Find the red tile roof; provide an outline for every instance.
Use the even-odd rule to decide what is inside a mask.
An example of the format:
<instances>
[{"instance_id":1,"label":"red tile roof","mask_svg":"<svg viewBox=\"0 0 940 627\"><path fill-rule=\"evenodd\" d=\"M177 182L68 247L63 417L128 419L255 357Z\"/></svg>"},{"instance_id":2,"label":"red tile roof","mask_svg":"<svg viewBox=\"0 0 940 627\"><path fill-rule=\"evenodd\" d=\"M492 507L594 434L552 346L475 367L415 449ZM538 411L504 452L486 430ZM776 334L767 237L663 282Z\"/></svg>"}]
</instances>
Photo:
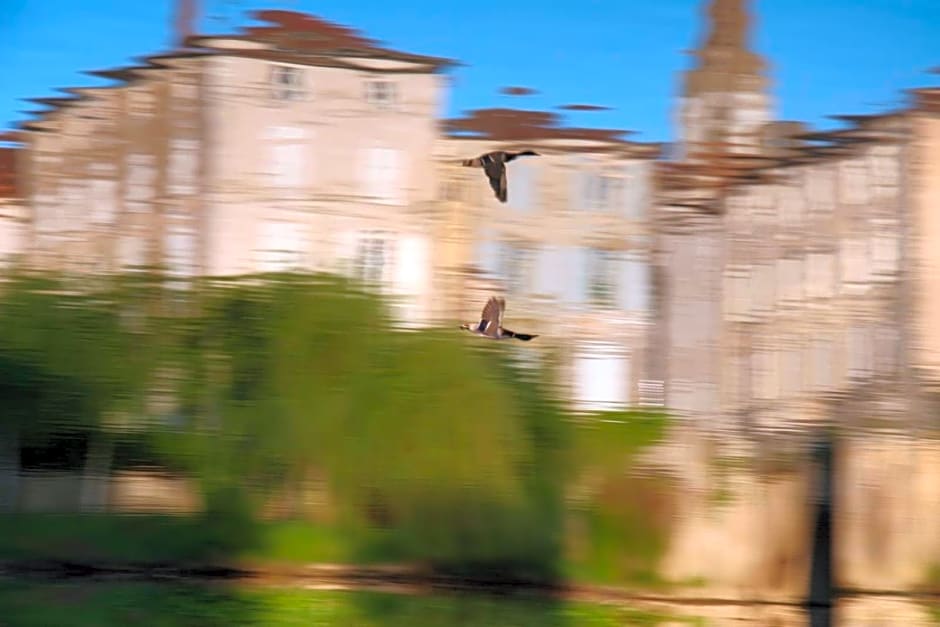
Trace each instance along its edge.
<instances>
[{"instance_id":1,"label":"red tile roof","mask_svg":"<svg viewBox=\"0 0 940 627\"><path fill-rule=\"evenodd\" d=\"M361 57L384 58L426 64L436 70L459 65L455 60L408 53L384 47L376 40L365 37L358 31L306 13L283 10L262 10L249 13L252 17L267 24L243 28L240 33L216 36L193 36L186 38L186 45L198 47L214 39L242 39L261 42L273 45L277 51L288 57Z\"/></svg>"},{"instance_id":2,"label":"red tile roof","mask_svg":"<svg viewBox=\"0 0 940 627\"><path fill-rule=\"evenodd\" d=\"M547 139L591 140L614 143L627 143L626 137L631 131L616 129L566 127L561 125L561 117L554 112L500 108L472 110L467 117L444 120L444 131L456 138L463 136L505 141Z\"/></svg>"},{"instance_id":3,"label":"red tile roof","mask_svg":"<svg viewBox=\"0 0 940 627\"><path fill-rule=\"evenodd\" d=\"M16 161L19 149L15 148L6 148L0 147L0 198L17 198L16 171Z\"/></svg>"}]
</instances>

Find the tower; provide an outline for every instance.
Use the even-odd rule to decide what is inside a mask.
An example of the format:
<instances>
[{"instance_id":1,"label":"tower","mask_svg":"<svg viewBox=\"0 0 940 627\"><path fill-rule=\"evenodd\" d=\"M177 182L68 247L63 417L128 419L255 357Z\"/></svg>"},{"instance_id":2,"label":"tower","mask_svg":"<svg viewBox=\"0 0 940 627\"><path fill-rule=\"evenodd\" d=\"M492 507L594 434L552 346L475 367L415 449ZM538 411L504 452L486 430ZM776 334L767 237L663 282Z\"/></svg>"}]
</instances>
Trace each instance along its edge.
<instances>
[{"instance_id":1,"label":"tower","mask_svg":"<svg viewBox=\"0 0 940 627\"><path fill-rule=\"evenodd\" d=\"M198 5L198 0L177 0L174 21L173 44L177 47L184 47L186 39L188 36L195 34L199 8Z\"/></svg>"},{"instance_id":2,"label":"tower","mask_svg":"<svg viewBox=\"0 0 940 627\"><path fill-rule=\"evenodd\" d=\"M709 0L706 10L707 34L701 46L692 53L696 60L695 66L684 74L678 114L680 158L693 161L697 154L720 152L745 155L760 153L763 128L772 118L772 103L768 93L769 81L765 73L768 66L762 57L749 49L751 18L748 8L750 0Z\"/></svg>"}]
</instances>

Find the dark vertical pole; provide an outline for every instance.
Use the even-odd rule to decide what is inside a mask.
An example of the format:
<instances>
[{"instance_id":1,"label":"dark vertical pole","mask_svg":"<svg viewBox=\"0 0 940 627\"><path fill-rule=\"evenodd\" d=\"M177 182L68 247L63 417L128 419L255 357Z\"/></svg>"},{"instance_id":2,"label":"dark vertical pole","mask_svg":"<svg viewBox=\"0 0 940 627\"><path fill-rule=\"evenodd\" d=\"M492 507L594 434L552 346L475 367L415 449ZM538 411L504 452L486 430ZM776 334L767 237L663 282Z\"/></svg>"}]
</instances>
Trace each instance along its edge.
<instances>
[{"instance_id":1,"label":"dark vertical pole","mask_svg":"<svg viewBox=\"0 0 940 627\"><path fill-rule=\"evenodd\" d=\"M834 437L827 429L822 439L815 447L814 455L817 471L817 487L814 502L815 515L807 606L809 611L811 627L828 627L832 624L831 615L834 597L832 570L832 510L834 479L833 451Z\"/></svg>"}]
</instances>

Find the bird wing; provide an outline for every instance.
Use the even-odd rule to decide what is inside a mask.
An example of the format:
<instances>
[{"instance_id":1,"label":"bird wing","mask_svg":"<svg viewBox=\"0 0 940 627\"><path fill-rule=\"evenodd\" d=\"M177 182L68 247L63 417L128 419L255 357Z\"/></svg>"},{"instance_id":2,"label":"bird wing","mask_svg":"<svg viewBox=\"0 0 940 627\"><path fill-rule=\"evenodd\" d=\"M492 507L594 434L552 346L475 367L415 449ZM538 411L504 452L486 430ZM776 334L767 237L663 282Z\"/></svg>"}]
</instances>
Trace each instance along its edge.
<instances>
[{"instance_id":1,"label":"bird wing","mask_svg":"<svg viewBox=\"0 0 940 627\"><path fill-rule=\"evenodd\" d=\"M506 202L508 187L505 165L500 161L490 161L484 164L484 170L489 180L491 186L497 198L501 202Z\"/></svg>"},{"instance_id":2,"label":"bird wing","mask_svg":"<svg viewBox=\"0 0 940 627\"><path fill-rule=\"evenodd\" d=\"M481 316L481 320L484 326L480 329L485 335L496 336L501 322L501 312L500 299L494 297L490 297L483 309Z\"/></svg>"},{"instance_id":3,"label":"bird wing","mask_svg":"<svg viewBox=\"0 0 940 627\"><path fill-rule=\"evenodd\" d=\"M505 309L505 299L501 297L497 299L499 307L498 318L498 323L501 328L502 322Z\"/></svg>"}]
</instances>

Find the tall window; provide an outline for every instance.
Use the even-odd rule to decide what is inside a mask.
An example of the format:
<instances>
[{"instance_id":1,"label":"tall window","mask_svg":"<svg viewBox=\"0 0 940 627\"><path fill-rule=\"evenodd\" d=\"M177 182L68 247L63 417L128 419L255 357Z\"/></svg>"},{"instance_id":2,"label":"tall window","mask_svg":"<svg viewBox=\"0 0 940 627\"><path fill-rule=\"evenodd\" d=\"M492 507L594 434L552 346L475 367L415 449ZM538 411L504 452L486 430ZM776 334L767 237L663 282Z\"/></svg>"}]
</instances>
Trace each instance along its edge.
<instances>
[{"instance_id":1,"label":"tall window","mask_svg":"<svg viewBox=\"0 0 940 627\"><path fill-rule=\"evenodd\" d=\"M365 96L368 103L378 108L387 109L395 107L398 102L398 97L397 84L389 80L369 80L365 82Z\"/></svg>"},{"instance_id":2,"label":"tall window","mask_svg":"<svg viewBox=\"0 0 940 627\"><path fill-rule=\"evenodd\" d=\"M507 165L507 178L509 182L507 193L507 204L514 209L525 212L530 211L534 205L535 192L537 188L535 180L535 164L517 160Z\"/></svg>"},{"instance_id":3,"label":"tall window","mask_svg":"<svg viewBox=\"0 0 940 627\"><path fill-rule=\"evenodd\" d=\"M592 211L607 211L616 205L620 190L620 180L606 173L596 172L584 172L580 174L582 178L581 195L581 206L583 210Z\"/></svg>"},{"instance_id":4,"label":"tall window","mask_svg":"<svg viewBox=\"0 0 940 627\"><path fill-rule=\"evenodd\" d=\"M620 282L618 288L620 306L624 311L639 312L647 312L650 308L652 289L652 271L649 261L639 254L629 252L624 258L620 259Z\"/></svg>"},{"instance_id":5,"label":"tall window","mask_svg":"<svg viewBox=\"0 0 940 627\"><path fill-rule=\"evenodd\" d=\"M591 343L583 346L577 351L574 366L574 400L576 409L583 411L612 410L624 408L630 403L630 355L617 346Z\"/></svg>"},{"instance_id":6,"label":"tall window","mask_svg":"<svg viewBox=\"0 0 940 627\"><path fill-rule=\"evenodd\" d=\"M382 204L403 204L403 188L404 184L401 151L392 148L376 147L370 147L365 150L363 177L364 194Z\"/></svg>"},{"instance_id":7,"label":"tall window","mask_svg":"<svg viewBox=\"0 0 940 627\"><path fill-rule=\"evenodd\" d=\"M589 254L588 277L588 296L592 302L602 305L614 305L617 292L616 254L610 251L599 249L591 249Z\"/></svg>"},{"instance_id":8,"label":"tall window","mask_svg":"<svg viewBox=\"0 0 940 627\"><path fill-rule=\"evenodd\" d=\"M843 161L839 164L839 193L841 202L852 204L861 204L867 201L869 180L866 164L862 159L851 159Z\"/></svg>"},{"instance_id":9,"label":"tall window","mask_svg":"<svg viewBox=\"0 0 940 627\"><path fill-rule=\"evenodd\" d=\"M641 219L646 215L649 198L649 164L641 160L627 164L624 169L623 192L623 207L625 215L631 219Z\"/></svg>"},{"instance_id":10,"label":"tall window","mask_svg":"<svg viewBox=\"0 0 940 627\"><path fill-rule=\"evenodd\" d=\"M126 185L125 190L125 204L128 211L133 212L146 212L154 195L154 187L156 175L155 162L155 156L147 154L131 154L127 156L125 168Z\"/></svg>"},{"instance_id":11,"label":"tall window","mask_svg":"<svg viewBox=\"0 0 940 627\"><path fill-rule=\"evenodd\" d=\"M140 268L146 264L146 242L142 236L132 232L130 233L122 233L118 241L117 250L117 257L119 265L125 269L129 269Z\"/></svg>"},{"instance_id":12,"label":"tall window","mask_svg":"<svg viewBox=\"0 0 940 627\"><path fill-rule=\"evenodd\" d=\"M267 172L273 185L282 188L296 188L305 185L308 165L307 160L308 154L305 129L295 126L274 126L266 130L264 140L267 145L268 155Z\"/></svg>"},{"instance_id":13,"label":"tall window","mask_svg":"<svg viewBox=\"0 0 940 627\"><path fill-rule=\"evenodd\" d=\"M89 186L89 205L92 221L97 224L107 224L113 221L116 213L117 193L117 181L113 178L115 167L109 163L93 163L89 168L90 181Z\"/></svg>"},{"instance_id":14,"label":"tall window","mask_svg":"<svg viewBox=\"0 0 940 627\"><path fill-rule=\"evenodd\" d=\"M192 229L184 227L171 227L167 232L165 244L165 263L168 269L169 276L176 278L189 277L194 275L196 270L196 252L195 247L196 241L195 234Z\"/></svg>"},{"instance_id":15,"label":"tall window","mask_svg":"<svg viewBox=\"0 0 940 627\"><path fill-rule=\"evenodd\" d=\"M357 246L354 269L355 276L364 283L375 284L381 283L385 276L385 269L389 258L388 241L379 234L371 234L359 239Z\"/></svg>"},{"instance_id":16,"label":"tall window","mask_svg":"<svg viewBox=\"0 0 940 627\"><path fill-rule=\"evenodd\" d=\"M499 272L506 284L507 289L510 293L517 294L528 293L532 287L531 275L533 263L533 251L525 246L508 242L502 242L500 246L500 268Z\"/></svg>"},{"instance_id":17,"label":"tall window","mask_svg":"<svg viewBox=\"0 0 940 627\"><path fill-rule=\"evenodd\" d=\"M170 140L169 153L168 190L171 195L190 195L195 193L198 167L198 152L199 142L193 139L175 138Z\"/></svg>"},{"instance_id":18,"label":"tall window","mask_svg":"<svg viewBox=\"0 0 940 627\"><path fill-rule=\"evenodd\" d=\"M304 79L303 69L295 66L281 65L271 65L269 80L271 89L271 96L274 100L283 101L298 101L303 100L305 96Z\"/></svg>"}]
</instances>

